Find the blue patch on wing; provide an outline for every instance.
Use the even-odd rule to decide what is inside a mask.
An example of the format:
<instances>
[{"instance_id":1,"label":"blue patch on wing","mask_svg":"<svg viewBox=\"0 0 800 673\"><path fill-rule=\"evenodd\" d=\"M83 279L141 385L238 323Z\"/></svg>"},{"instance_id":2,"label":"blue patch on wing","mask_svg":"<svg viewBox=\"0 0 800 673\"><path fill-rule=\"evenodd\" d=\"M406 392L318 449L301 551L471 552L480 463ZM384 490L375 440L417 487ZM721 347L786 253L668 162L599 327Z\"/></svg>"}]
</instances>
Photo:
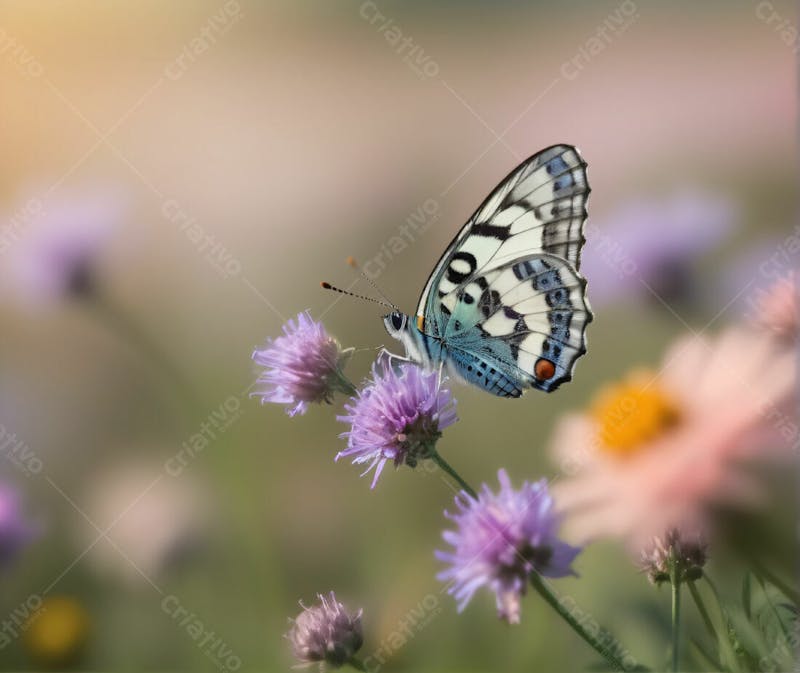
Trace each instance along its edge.
<instances>
[{"instance_id":1,"label":"blue patch on wing","mask_svg":"<svg viewBox=\"0 0 800 673\"><path fill-rule=\"evenodd\" d=\"M502 397L519 398L524 390L516 384L516 377L504 373L502 363L495 358L490 362L473 353L457 349L452 349L449 354L451 363L462 377L469 382L492 394Z\"/></svg>"},{"instance_id":2,"label":"blue patch on wing","mask_svg":"<svg viewBox=\"0 0 800 673\"><path fill-rule=\"evenodd\" d=\"M569 168L564 160L561 156L556 156L545 164L547 173L552 176L558 176L553 183L554 192L558 192L574 185L574 180Z\"/></svg>"}]
</instances>

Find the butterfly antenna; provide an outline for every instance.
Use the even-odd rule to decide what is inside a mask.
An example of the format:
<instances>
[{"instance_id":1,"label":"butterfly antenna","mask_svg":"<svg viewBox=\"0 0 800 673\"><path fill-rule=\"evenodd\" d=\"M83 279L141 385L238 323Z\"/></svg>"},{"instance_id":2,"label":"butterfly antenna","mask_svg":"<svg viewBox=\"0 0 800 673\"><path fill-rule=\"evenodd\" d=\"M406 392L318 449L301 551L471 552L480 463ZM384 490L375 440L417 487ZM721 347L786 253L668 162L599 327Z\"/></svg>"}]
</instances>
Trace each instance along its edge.
<instances>
[{"instance_id":1,"label":"butterfly antenna","mask_svg":"<svg viewBox=\"0 0 800 673\"><path fill-rule=\"evenodd\" d=\"M368 276L364 272L358 264L353 256L347 258L347 264L357 271L362 278L374 289L383 300L387 304L397 311L399 309L394 303L389 300L377 284Z\"/></svg>"},{"instance_id":2,"label":"butterfly antenna","mask_svg":"<svg viewBox=\"0 0 800 673\"><path fill-rule=\"evenodd\" d=\"M323 281L320 286L324 289L334 291L342 294L381 305L391 309L396 309L395 306L387 302L370 297L354 293L353 292L336 287L327 282Z\"/></svg>"}]
</instances>

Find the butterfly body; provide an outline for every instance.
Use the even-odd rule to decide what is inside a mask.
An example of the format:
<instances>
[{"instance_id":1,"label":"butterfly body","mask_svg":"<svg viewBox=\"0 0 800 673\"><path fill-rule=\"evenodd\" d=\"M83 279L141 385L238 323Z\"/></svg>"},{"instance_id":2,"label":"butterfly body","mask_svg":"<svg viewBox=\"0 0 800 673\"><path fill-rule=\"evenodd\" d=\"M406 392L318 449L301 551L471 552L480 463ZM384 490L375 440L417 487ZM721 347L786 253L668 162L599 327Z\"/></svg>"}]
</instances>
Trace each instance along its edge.
<instances>
[{"instance_id":1,"label":"butterfly body","mask_svg":"<svg viewBox=\"0 0 800 673\"><path fill-rule=\"evenodd\" d=\"M482 357L478 354L481 346L480 339L473 334L466 339L451 344L444 338L433 337L421 331L406 314L396 313L385 317L390 322L395 315L397 321L402 320L403 326L399 332L393 327L386 326L388 331L403 343L408 357L429 370L443 364L449 373L497 395L508 397L519 397L523 391L514 382L514 375L505 372L502 362L511 362L512 358L510 351L504 354L506 358L494 364L491 357Z\"/></svg>"},{"instance_id":2,"label":"butterfly body","mask_svg":"<svg viewBox=\"0 0 800 673\"><path fill-rule=\"evenodd\" d=\"M585 352L585 330L592 317L585 294L586 281L577 273L589 190L584 163L576 149L567 145L557 145L539 152L521 164L492 192L448 247L428 280L414 318L396 311L383 319L388 333L402 342L409 358L428 368L445 366L449 372L491 393L503 397L519 397L528 387L550 392L571 378L575 360Z\"/></svg>"}]
</instances>

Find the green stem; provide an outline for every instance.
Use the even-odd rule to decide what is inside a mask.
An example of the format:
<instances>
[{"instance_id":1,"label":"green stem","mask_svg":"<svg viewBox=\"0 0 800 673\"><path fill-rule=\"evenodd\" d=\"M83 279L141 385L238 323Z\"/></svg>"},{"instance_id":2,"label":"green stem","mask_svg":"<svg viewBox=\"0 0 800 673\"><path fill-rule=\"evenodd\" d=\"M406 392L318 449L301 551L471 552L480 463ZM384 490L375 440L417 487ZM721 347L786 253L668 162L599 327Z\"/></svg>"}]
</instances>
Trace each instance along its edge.
<instances>
[{"instance_id":1,"label":"green stem","mask_svg":"<svg viewBox=\"0 0 800 673\"><path fill-rule=\"evenodd\" d=\"M353 656L347 663L356 670L359 671L366 672L367 670L365 664L359 659Z\"/></svg>"},{"instance_id":2,"label":"green stem","mask_svg":"<svg viewBox=\"0 0 800 673\"><path fill-rule=\"evenodd\" d=\"M530 576L531 584L539 594L562 618L573 630L612 666L614 670L621 671L627 670L623 662L618 659L604 644L597 636L587 630L555 595L552 590L548 587L538 573L532 572Z\"/></svg>"},{"instance_id":3,"label":"green stem","mask_svg":"<svg viewBox=\"0 0 800 673\"><path fill-rule=\"evenodd\" d=\"M438 467L454 478L463 490L474 499L478 499L477 493L439 453L433 448L430 453L430 457Z\"/></svg>"},{"instance_id":4,"label":"green stem","mask_svg":"<svg viewBox=\"0 0 800 673\"><path fill-rule=\"evenodd\" d=\"M101 319L121 338L126 341L138 350L151 362L152 366L166 378L171 379L185 404L190 414L201 408L192 388L180 371L149 335L133 320L110 301L101 293L95 292L87 298L88 303Z\"/></svg>"},{"instance_id":5,"label":"green stem","mask_svg":"<svg viewBox=\"0 0 800 673\"><path fill-rule=\"evenodd\" d=\"M714 638L715 642L719 641L718 635L699 591L694 581L688 579L687 585L695 605L710 635Z\"/></svg>"},{"instance_id":6,"label":"green stem","mask_svg":"<svg viewBox=\"0 0 800 673\"><path fill-rule=\"evenodd\" d=\"M347 395L352 396L356 394L357 390L356 386L351 382L339 368L336 369L336 381L333 387L337 390Z\"/></svg>"},{"instance_id":7,"label":"green stem","mask_svg":"<svg viewBox=\"0 0 800 673\"><path fill-rule=\"evenodd\" d=\"M703 573L703 577L711 591L722 622L722 627L724 630L724 637L719 639L719 649L721 658L723 655L729 660L731 669L739 669L738 662L736 637L731 628L731 623L716 586L707 573Z\"/></svg>"},{"instance_id":8,"label":"green stem","mask_svg":"<svg viewBox=\"0 0 800 673\"><path fill-rule=\"evenodd\" d=\"M673 564L673 568L671 572L672 602L672 666L671 670L676 673L679 669L680 622L681 596L680 591L681 579L678 575L677 564Z\"/></svg>"}]
</instances>

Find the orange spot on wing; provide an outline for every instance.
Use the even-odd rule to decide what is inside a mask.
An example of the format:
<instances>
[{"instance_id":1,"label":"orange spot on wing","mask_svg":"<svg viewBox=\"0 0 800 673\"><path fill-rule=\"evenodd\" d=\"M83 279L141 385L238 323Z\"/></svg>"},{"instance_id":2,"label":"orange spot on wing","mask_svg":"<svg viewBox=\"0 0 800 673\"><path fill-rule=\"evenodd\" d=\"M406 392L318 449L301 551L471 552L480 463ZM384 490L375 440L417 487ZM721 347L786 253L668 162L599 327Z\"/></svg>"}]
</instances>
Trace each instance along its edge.
<instances>
[{"instance_id":1,"label":"orange spot on wing","mask_svg":"<svg viewBox=\"0 0 800 673\"><path fill-rule=\"evenodd\" d=\"M534 374L537 379L543 381L547 380L554 376L555 372L555 365L550 361L539 357L534 366Z\"/></svg>"},{"instance_id":2,"label":"orange spot on wing","mask_svg":"<svg viewBox=\"0 0 800 673\"><path fill-rule=\"evenodd\" d=\"M424 329L424 316L420 315L417 316L417 321L416 323L419 330L421 333Z\"/></svg>"}]
</instances>

